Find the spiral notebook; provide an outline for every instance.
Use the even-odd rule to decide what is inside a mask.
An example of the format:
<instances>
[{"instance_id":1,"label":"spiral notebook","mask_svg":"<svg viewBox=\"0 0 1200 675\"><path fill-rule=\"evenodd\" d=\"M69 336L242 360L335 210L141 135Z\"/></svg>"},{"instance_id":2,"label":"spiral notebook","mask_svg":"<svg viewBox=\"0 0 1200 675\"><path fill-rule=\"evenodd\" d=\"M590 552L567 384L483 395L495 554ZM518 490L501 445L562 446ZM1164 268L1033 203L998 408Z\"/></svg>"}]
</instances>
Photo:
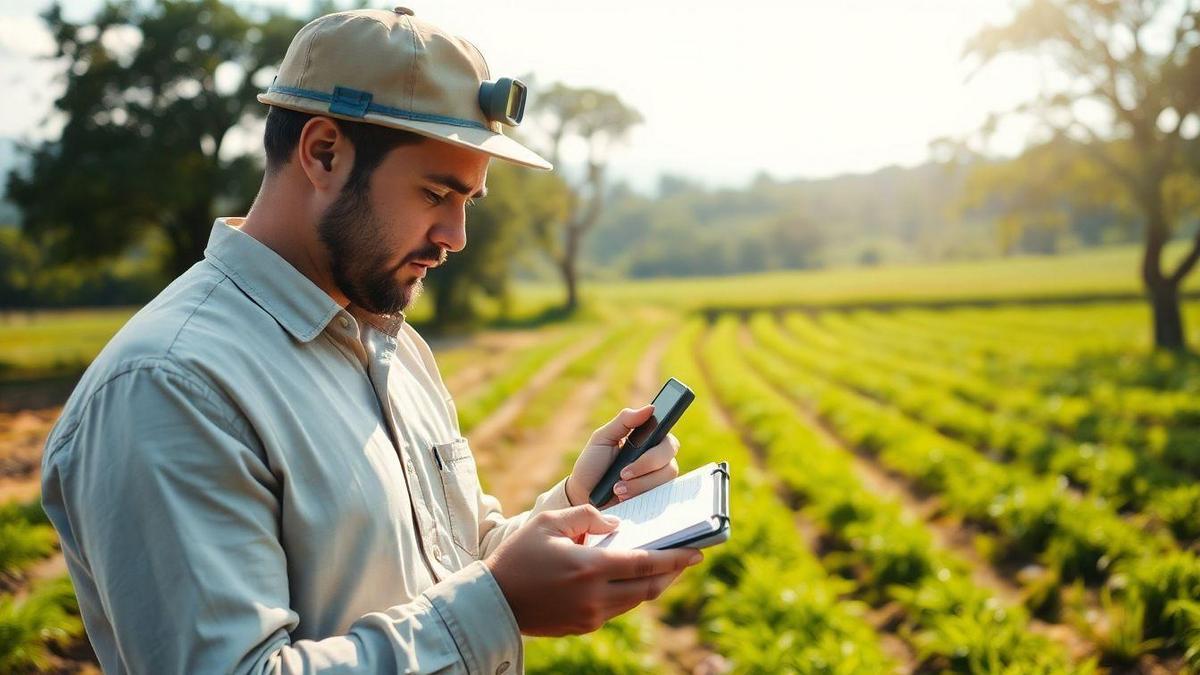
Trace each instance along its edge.
<instances>
[{"instance_id":1,"label":"spiral notebook","mask_svg":"<svg viewBox=\"0 0 1200 675\"><path fill-rule=\"evenodd\" d=\"M616 549L662 549L682 547L704 548L728 540L730 524L728 501L729 470L727 462L706 464L671 481L604 510L604 514L620 517L621 523L613 533L587 535L584 545Z\"/></svg>"}]
</instances>

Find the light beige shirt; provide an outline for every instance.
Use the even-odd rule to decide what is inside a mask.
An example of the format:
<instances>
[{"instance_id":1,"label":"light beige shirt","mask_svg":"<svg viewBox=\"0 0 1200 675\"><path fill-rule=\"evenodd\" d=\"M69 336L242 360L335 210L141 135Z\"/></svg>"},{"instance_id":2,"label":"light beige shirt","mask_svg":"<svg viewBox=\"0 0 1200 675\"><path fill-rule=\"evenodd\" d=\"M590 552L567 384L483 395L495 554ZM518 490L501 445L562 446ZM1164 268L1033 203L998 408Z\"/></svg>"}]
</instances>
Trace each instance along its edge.
<instances>
[{"instance_id":1,"label":"light beige shirt","mask_svg":"<svg viewBox=\"0 0 1200 675\"><path fill-rule=\"evenodd\" d=\"M341 306L266 246L238 229L240 218L216 222L203 260L179 277L123 327L87 370L49 436L43 460L43 505L58 530L87 631L102 666L109 673L517 672L523 669L518 627L497 583L481 560L534 512L569 506L563 481L537 499L534 510L506 520L495 499L481 492L473 457L429 347L401 315L385 317Z\"/></svg>"}]
</instances>

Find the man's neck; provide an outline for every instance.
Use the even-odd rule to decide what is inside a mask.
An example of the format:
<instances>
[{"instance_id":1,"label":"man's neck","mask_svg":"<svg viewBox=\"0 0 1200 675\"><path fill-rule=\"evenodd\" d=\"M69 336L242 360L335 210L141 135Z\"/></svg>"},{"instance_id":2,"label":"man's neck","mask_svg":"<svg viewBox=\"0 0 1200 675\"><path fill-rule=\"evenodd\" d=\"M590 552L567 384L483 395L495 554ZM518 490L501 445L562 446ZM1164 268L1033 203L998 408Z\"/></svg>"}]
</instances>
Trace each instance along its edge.
<instances>
[{"instance_id":1,"label":"man's neck","mask_svg":"<svg viewBox=\"0 0 1200 675\"><path fill-rule=\"evenodd\" d=\"M350 301L339 290L330 273L327 255L317 235L316 221L303 209L307 202L303 195L289 194L284 181L273 181L268 177L239 229L266 245L310 280L342 307L346 307Z\"/></svg>"}]
</instances>

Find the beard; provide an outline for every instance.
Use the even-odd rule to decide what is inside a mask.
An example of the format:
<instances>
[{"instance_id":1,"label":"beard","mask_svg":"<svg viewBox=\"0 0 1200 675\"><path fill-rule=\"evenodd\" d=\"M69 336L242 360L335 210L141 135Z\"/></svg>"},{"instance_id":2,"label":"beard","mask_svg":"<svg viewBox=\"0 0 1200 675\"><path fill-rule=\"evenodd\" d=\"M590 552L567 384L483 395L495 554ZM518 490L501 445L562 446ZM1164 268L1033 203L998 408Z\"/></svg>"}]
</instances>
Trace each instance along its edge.
<instances>
[{"instance_id":1,"label":"beard","mask_svg":"<svg viewBox=\"0 0 1200 675\"><path fill-rule=\"evenodd\" d=\"M367 188L352 178L322 216L318 224L318 234L329 255L332 276L339 289L355 305L374 314L394 314L405 310L423 291L422 279L418 277L409 282L398 281L397 271L412 261L444 261L446 254L442 248L432 244L404 257L399 264L390 265L390 257L383 245L386 240L384 225L371 207Z\"/></svg>"}]
</instances>

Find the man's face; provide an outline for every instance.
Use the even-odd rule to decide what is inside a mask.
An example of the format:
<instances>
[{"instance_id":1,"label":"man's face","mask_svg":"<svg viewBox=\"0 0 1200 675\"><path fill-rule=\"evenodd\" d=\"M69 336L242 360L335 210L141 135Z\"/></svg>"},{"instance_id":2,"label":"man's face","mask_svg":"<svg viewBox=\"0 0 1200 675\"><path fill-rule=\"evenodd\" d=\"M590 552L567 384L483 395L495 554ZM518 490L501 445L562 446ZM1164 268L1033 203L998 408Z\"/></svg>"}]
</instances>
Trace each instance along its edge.
<instances>
[{"instance_id":1,"label":"man's face","mask_svg":"<svg viewBox=\"0 0 1200 675\"><path fill-rule=\"evenodd\" d=\"M448 253L462 250L466 244L465 219L469 202L484 195L489 155L436 141L428 139L416 145L393 148L371 175L366 188L348 183L318 222L318 235L328 250L332 275L341 292L354 304L375 314L392 314L407 308L420 294L426 269L444 262Z\"/></svg>"}]
</instances>

